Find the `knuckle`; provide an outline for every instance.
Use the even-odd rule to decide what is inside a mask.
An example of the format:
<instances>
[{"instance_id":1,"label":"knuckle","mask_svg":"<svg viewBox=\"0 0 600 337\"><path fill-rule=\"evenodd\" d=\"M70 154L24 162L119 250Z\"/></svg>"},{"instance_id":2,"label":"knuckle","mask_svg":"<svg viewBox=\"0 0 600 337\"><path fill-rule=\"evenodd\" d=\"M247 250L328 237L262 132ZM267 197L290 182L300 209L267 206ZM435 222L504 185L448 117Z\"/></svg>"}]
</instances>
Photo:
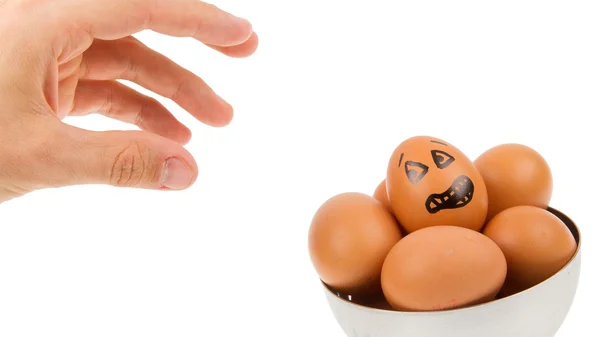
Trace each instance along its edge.
<instances>
[{"instance_id":1,"label":"knuckle","mask_svg":"<svg viewBox=\"0 0 600 337\"><path fill-rule=\"evenodd\" d=\"M136 80L140 69L135 55L140 53L141 46L141 42L133 37L127 37L122 39L115 42L116 46L116 51L118 59L120 71L120 76L124 78L132 81Z\"/></svg>"},{"instance_id":2,"label":"knuckle","mask_svg":"<svg viewBox=\"0 0 600 337\"><path fill-rule=\"evenodd\" d=\"M133 123L137 126L143 129L147 118L152 115L152 111L156 111L162 106L157 100L152 98L149 98L142 101L139 109L135 115Z\"/></svg>"},{"instance_id":3,"label":"knuckle","mask_svg":"<svg viewBox=\"0 0 600 337\"><path fill-rule=\"evenodd\" d=\"M110 184L115 186L126 187L133 187L141 185L154 179L156 171L150 160L150 156L149 151L143 149L143 146L137 142L132 142L116 155L114 159L110 173Z\"/></svg>"},{"instance_id":4,"label":"knuckle","mask_svg":"<svg viewBox=\"0 0 600 337\"><path fill-rule=\"evenodd\" d=\"M173 101L179 101L184 95L188 88L190 84L190 78L186 76L178 80L176 85L173 90L171 95L167 97Z\"/></svg>"},{"instance_id":5,"label":"knuckle","mask_svg":"<svg viewBox=\"0 0 600 337\"><path fill-rule=\"evenodd\" d=\"M130 56L125 56L123 59L123 77L130 80L134 82L136 82L138 77L139 72L139 68L135 60Z\"/></svg>"},{"instance_id":6,"label":"knuckle","mask_svg":"<svg viewBox=\"0 0 600 337\"><path fill-rule=\"evenodd\" d=\"M99 107L99 111L103 111L108 117L113 117L114 115L114 103L115 91L116 89L114 85L109 85L104 88L105 92L105 94L104 92L105 98L100 108Z\"/></svg>"}]
</instances>

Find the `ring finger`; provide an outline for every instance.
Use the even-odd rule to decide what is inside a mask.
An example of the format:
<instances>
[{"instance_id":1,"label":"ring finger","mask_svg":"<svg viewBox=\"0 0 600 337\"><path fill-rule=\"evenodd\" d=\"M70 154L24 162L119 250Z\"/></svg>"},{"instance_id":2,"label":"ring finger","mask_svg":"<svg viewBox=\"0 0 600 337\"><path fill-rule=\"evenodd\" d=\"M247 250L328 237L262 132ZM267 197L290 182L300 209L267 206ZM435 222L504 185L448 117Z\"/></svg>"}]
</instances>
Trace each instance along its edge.
<instances>
[{"instance_id":1,"label":"ring finger","mask_svg":"<svg viewBox=\"0 0 600 337\"><path fill-rule=\"evenodd\" d=\"M93 113L99 113L111 118L135 125L142 129L173 140L182 144L187 143L191 137L191 131L177 120L166 108L153 98L144 95L127 86L115 81L103 81L81 80L76 88L71 116L81 116Z\"/></svg>"}]
</instances>

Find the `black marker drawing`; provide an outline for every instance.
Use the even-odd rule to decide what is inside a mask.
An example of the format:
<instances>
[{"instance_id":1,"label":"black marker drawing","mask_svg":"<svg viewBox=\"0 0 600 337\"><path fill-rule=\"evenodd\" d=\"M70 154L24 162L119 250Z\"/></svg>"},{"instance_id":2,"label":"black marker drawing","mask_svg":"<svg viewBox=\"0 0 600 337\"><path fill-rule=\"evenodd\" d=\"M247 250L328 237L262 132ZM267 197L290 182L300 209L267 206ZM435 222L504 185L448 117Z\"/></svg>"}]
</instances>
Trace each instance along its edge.
<instances>
[{"instance_id":1,"label":"black marker drawing","mask_svg":"<svg viewBox=\"0 0 600 337\"><path fill-rule=\"evenodd\" d=\"M455 158L451 155L443 151L439 150L431 150L431 154L434 162L435 164L439 169L443 169L447 167L455 161Z\"/></svg>"},{"instance_id":2,"label":"black marker drawing","mask_svg":"<svg viewBox=\"0 0 600 337\"><path fill-rule=\"evenodd\" d=\"M430 142L446 146L448 146L448 145L442 142L434 140L430 140Z\"/></svg>"},{"instance_id":3,"label":"black marker drawing","mask_svg":"<svg viewBox=\"0 0 600 337\"><path fill-rule=\"evenodd\" d=\"M404 154L403 152L400 156L398 164L398 167L400 167L403 159Z\"/></svg>"},{"instance_id":4,"label":"black marker drawing","mask_svg":"<svg viewBox=\"0 0 600 337\"><path fill-rule=\"evenodd\" d=\"M415 184L419 182L427 173L429 169L429 167L421 163L412 161L406 161L405 166L405 171L408 178L411 183Z\"/></svg>"},{"instance_id":5,"label":"black marker drawing","mask_svg":"<svg viewBox=\"0 0 600 337\"><path fill-rule=\"evenodd\" d=\"M434 214L445 209L454 209L464 207L472 200L474 193L474 185L470 178L464 175L462 175L457 178L447 190L439 194L431 194L427 199L425 203L425 207L430 214Z\"/></svg>"}]
</instances>

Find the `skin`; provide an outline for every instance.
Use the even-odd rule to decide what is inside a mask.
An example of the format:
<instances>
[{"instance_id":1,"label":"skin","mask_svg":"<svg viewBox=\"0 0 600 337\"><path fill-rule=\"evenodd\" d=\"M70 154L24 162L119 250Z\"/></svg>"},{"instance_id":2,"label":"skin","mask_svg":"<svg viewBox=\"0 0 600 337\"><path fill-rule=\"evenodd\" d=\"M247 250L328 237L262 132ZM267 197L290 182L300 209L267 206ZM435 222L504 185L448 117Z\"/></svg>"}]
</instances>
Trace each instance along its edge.
<instances>
[{"instance_id":1,"label":"skin","mask_svg":"<svg viewBox=\"0 0 600 337\"><path fill-rule=\"evenodd\" d=\"M119 78L130 81L173 101L201 122L214 127L227 126L233 117L233 108L215 93L202 79L130 36L145 29L176 37L190 37L227 56L238 58L251 56L257 48L258 38L249 22L203 2L190 0L0 0L0 180L0 203L40 189L81 184L106 184L114 186L164 190L179 190L188 188L197 180L198 168L192 155L182 147L191 139L191 132L156 100L118 82ZM61 122L66 116L82 116L97 113L138 126L141 131L116 131L96 132L81 129Z\"/></svg>"}]
</instances>

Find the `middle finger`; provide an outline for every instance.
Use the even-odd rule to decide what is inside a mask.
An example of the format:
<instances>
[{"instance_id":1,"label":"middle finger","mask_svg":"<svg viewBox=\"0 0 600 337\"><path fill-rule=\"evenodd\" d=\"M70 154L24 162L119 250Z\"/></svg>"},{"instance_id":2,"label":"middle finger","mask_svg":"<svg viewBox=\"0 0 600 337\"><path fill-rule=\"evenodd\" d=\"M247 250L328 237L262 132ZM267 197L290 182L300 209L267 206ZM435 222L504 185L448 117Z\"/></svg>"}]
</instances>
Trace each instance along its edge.
<instances>
[{"instance_id":1,"label":"middle finger","mask_svg":"<svg viewBox=\"0 0 600 337\"><path fill-rule=\"evenodd\" d=\"M81 68L80 78L90 80L106 80L121 79L133 82L164 97L169 98L202 122L214 126L225 126L231 121L233 114L232 107L215 93L202 79L161 54L151 49L138 40L132 37L127 37L122 39L109 41L105 40L95 40L91 47L84 53Z\"/></svg>"}]
</instances>

